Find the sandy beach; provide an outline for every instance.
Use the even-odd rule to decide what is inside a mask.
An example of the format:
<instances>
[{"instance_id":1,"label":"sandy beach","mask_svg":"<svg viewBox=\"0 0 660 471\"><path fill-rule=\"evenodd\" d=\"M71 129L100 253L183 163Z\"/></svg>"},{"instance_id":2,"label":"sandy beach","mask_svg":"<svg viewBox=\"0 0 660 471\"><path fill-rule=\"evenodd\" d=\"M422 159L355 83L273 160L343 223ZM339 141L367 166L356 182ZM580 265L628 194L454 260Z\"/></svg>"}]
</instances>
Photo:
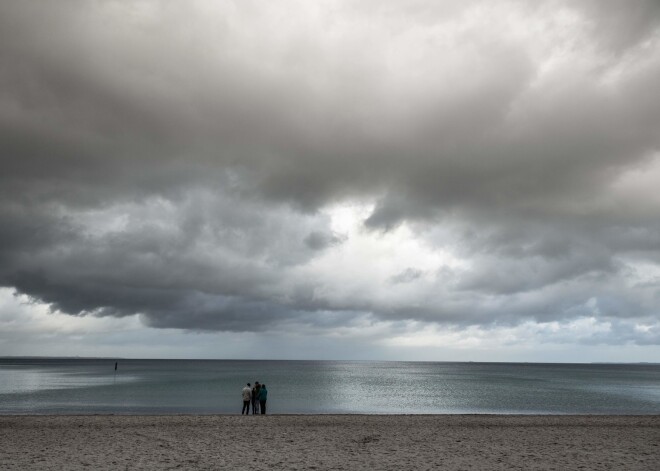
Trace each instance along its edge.
<instances>
[{"instance_id":1,"label":"sandy beach","mask_svg":"<svg viewBox=\"0 0 660 471\"><path fill-rule=\"evenodd\" d=\"M646 470L657 469L660 462L660 416L516 416L466 415L384 416L344 415L277 415L269 416L0 416L0 469L329 469L342 470L365 469L607 469Z\"/></svg>"}]
</instances>

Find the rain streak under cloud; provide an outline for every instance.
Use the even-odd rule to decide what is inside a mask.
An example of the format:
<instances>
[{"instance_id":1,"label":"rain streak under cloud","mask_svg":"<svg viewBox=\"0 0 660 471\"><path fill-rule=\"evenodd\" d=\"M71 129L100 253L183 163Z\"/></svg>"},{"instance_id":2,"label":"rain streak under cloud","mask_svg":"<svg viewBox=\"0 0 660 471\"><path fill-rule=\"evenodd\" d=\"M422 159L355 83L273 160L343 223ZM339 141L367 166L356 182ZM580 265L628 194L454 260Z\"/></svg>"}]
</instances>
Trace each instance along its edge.
<instances>
[{"instance_id":1,"label":"rain streak under cloud","mask_svg":"<svg viewBox=\"0 0 660 471\"><path fill-rule=\"evenodd\" d=\"M122 343L157 342L178 331L170 357L189 332L214 334L224 342L201 353L210 356L241 356L245 345L261 343L271 356L328 357L353 349L354 357L385 357L405 348L409 358L425 358L433 348L456 348L455 359L472 359L470 349L509 348L521 355L547 345L597 349L615 346L635 350L620 357L649 359L660 343L660 4L655 1L387 1L3 2L0 6L0 146L0 354L27 353L16 346L48 335L62 343L77 339L86 354L106 353Z\"/></svg>"}]
</instances>

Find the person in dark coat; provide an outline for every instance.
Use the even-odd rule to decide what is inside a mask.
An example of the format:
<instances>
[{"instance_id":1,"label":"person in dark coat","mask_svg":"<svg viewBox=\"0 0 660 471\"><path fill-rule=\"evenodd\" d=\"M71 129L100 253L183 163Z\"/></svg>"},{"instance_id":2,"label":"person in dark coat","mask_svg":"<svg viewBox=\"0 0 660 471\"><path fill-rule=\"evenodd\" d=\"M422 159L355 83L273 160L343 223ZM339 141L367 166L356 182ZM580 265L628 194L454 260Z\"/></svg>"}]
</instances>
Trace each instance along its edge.
<instances>
[{"instance_id":1,"label":"person in dark coat","mask_svg":"<svg viewBox=\"0 0 660 471\"><path fill-rule=\"evenodd\" d=\"M253 415L258 414L259 412L259 393L261 386L259 382L255 381L254 387L252 389L252 411Z\"/></svg>"},{"instance_id":2,"label":"person in dark coat","mask_svg":"<svg viewBox=\"0 0 660 471\"><path fill-rule=\"evenodd\" d=\"M266 408L267 396L268 392L265 384L262 384L259 393L259 401L261 413L263 415L267 414L266 413Z\"/></svg>"}]
</instances>

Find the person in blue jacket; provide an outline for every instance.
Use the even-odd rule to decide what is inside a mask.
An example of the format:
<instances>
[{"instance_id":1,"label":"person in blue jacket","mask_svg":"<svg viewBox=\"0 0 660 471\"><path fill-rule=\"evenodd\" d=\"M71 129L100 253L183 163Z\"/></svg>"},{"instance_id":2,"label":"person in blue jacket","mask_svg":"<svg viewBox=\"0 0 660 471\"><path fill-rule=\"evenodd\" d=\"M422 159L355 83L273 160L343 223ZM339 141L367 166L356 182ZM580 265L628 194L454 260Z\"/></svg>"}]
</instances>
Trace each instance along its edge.
<instances>
[{"instance_id":1,"label":"person in blue jacket","mask_svg":"<svg viewBox=\"0 0 660 471\"><path fill-rule=\"evenodd\" d=\"M262 384L260 389L259 392L259 396L260 410L262 415L266 415L266 410L267 394L268 392L265 384Z\"/></svg>"}]
</instances>

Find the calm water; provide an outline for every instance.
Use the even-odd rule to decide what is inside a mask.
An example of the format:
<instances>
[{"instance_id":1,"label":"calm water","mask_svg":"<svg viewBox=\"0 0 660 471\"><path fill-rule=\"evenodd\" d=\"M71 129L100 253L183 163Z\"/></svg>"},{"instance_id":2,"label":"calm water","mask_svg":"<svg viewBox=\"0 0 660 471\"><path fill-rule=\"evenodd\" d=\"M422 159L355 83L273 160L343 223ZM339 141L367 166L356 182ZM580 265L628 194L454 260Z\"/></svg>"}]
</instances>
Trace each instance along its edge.
<instances>
[{"instance_id":1,"label":"calm water","mask_svg":"<svg viewBox=\"0 0 660 471\"><path fill-rule=\"evenodd\" d=\"M241 408L241 390L245 383L257 380L268 385L270 413L352 413L399 414L483 413L616 414L660 414L660 365L517 364L308 361L148 360L119 360L118 372L114 372L114 360L64 359L0 359L0 414L34 414L105 413L128 414L191 413L239 413Z\"/></svg>"}]
</instances>

